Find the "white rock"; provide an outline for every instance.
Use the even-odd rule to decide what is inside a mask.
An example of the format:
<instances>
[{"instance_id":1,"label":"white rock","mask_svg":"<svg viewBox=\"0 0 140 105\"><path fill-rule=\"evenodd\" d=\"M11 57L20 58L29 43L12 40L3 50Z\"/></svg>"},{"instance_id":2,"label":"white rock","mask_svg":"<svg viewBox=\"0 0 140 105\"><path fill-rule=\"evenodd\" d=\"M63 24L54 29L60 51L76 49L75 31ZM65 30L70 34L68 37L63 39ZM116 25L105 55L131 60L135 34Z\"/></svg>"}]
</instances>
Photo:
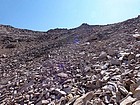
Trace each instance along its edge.
<instances>
[{"instance_id":1,"label":"white rock","mask_svg":"<svg viewBox=\"0 0 140 105\"><path fill-rule=\"evenodd\" d=\"M133 98L130 96L128 96L124 98L120 103L120 105L130 105L137 100L135 99L137 98Z\"/></svg>"},{"instance_id":2,"label":"white rock","mask_svg":"<svg viewBox=\"0 0 140 105\"><path fill-rule=\"evenodd\" d=\"M135 34L132 36L138 40L140 40L140 34L136 33L138 34Z\"/></svg>"},{"instance_id":3,"label":"white rock","mask_svg":"<svg viewBox=\"0 0 140 105\"><path fill-rule=\"evenodd\" d=\"M140 105L140 100L137 101L131 105Z\"/></svg>"},{"instance_id":4,"label":"white rock","mask_svg":"<svg viewBox=\"0 0 140 105\"><path fill-rule=\"evenodd\" d=\"M47 100L42 100L42 104L48 104L50 102Z\"/></svg>"},{"instance_id":5,"label":"white rock","mask_svg":"<svg viewBox=\"0 0 140 105\"><path fill-rule=\"evenodd\" d=\"M4 54L1 54L3 55L0 57L5 58L8 57Z\"/></svg>"},{"instance_id":6,"label":"white rock","mask_svg":"<svg viewBox=\"0 0 140 105\"><path fill-rule=\"evenodd\" d=\"M56 89L52 90L52 91L57 94L66 95L66 92L62 91L59 89Z\"/></svg>"},{"instance_id":7,"label":"white rock","mask_svg":"<svg viewBox=\"0 0 140 105\"><path fill-rule=\"evenodd\" d=\"M68 74L61 72L62 73L58 73L57 76L64 78L68 78Z\"/></svg>"},{"instance_id":8,"label":"white rock","mask_svg":"<svg viewBox=\"0 0 140 105\"><path fill-rule=\"evenodd\" d=\"M140 56L140 54L136 54L136 58L139 58Z\"/></svg>"},{"instance_id":9,"label":"white rock","mask_svg":"<svg viewBox=\"0 0 140 105\"><path fill-rule=\"evenodd\" d=\"M120 52L120 55L123 56L127 56L131 53L121 52Z\"/></svg>"},{"instance_id":10,"label":"white rock","mask_svg":"<svg viewBox=\"0 0 140 105\"><path fill-rule=\"evenodd\" d=\"M79 53L80 55L84 55L86 53L84 51Z\"/></svg>"}]
</instances>

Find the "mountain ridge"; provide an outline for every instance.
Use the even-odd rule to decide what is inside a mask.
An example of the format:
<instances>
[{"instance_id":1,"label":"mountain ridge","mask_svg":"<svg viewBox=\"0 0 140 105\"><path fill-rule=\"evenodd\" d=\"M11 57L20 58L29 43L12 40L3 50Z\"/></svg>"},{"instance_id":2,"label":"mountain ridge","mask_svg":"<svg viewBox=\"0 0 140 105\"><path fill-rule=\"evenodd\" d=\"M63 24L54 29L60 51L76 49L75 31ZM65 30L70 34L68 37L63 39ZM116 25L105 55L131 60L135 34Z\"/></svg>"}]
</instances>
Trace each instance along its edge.
<instances>
[{"instance_id":1,"label":"mountain ridge","mask_svg":"<svg viewBox=\"0 0 140 105\"><path fill-rule=\"evenodd\" d=\"M0 28L8 28L7 29L7 31L9 27L10 28L12 29L10 30L15 29L20 31L25 30L26 33L26 31L29 32L36 32L34 33L40 32L38 33L42 32L40 33L45 33L52 30L66 30L64 29L69 30L76 29L74 28L69 29L65 28L60 28L50 29L47 31L38 31L29 29L19 28L14 27L10 25L4 25L0 24ZM109 24L103 25L90 25L87 23L83 23L79 26L75 28L78 28L85 27L83 28L88 27L86 28L92 27L101 26L99 27L105 26L119 24L124 23L132 21L136 21L136 19L139 23L140 19L140 15L137 16L137 17L129 19L126 20L121 22ZM3 29L1 29L1 30L2 30Z\"/></svg>"}]
</instances>

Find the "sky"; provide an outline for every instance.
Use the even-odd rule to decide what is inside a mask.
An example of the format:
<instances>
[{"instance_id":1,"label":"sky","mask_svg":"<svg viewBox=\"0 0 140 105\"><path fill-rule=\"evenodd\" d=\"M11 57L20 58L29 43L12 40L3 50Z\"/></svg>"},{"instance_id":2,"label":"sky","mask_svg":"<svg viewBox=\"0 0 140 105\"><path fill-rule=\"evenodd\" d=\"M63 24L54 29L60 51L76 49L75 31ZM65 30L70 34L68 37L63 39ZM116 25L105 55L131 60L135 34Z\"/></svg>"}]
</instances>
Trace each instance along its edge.
<instances>
[{"instance_id":1,"label":"sky","mask_svg":"<svg viewBox=\"0 0 140 105\"><path fill-rule=\"evenodd\" d=\"M140 13L140 0L0 0L0 24L9 25L19 28L35 30L42 31L46 31L50 29L59 28L74 28L79 26L83 23L87 23L91 25L95 25L110 24L119 22L132 18L137 17Z\"/></svg>"}]
</instances>

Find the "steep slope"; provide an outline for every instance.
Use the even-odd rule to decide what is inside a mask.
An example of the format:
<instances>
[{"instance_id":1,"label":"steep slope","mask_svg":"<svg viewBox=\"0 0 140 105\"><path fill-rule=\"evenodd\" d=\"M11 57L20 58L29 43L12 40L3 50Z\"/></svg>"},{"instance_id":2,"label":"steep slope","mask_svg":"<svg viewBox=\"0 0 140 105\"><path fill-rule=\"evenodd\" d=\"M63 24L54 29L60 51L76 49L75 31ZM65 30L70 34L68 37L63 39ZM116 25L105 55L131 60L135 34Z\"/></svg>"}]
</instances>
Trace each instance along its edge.
<instances>
[{"instance_id":1,"label":"steep slope","mask_svg":"<svg viewBox=\"0 0 140 105\"><path fill-rule=\"evenodd\" d=\"M140 77L139 73L140 67L140 40L139 36L140 30L140 15L136 18L130 19L123 22L113 24L103 25L89 25L85 23L78 27L73 29L56 29L50 30L46 32L41 32L29 30L15 28L10 26L0 25L0 104L4 105L5 104L9 105L20 104L20 105L27 104L32 104L39 105L43 104L50 105L87 105L85 104L93 105L97 104L101 105L112 104L119 104L123 105L128 104L132 104L140 99L139 92L139 84Z\"/></svg>"}]
</instances>

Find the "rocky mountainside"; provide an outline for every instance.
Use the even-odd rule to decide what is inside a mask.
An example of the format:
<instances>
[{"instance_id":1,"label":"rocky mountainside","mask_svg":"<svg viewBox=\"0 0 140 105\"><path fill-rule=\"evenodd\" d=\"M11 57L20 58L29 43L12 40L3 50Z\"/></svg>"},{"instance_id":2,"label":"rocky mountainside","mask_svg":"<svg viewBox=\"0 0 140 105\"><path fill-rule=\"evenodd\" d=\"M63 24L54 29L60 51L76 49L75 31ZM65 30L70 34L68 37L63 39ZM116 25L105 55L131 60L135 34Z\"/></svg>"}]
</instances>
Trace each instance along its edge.
<instances>
[{"instance_id":1,"label":"rocky mountainside","mask_svg":"<svg viewBox=\"0 0 140 105\"><path fill-rule=\"evenodd\" d=\"M0 104L3 105L140 105L140 15L136 18L130 19L123 22L113 24L103 25L89 25L85 23L78 27L73 29L53 29L46 32L33 31L31 30L14 28L13 26L0 25Z\"/></svg>"}]
</instances>

